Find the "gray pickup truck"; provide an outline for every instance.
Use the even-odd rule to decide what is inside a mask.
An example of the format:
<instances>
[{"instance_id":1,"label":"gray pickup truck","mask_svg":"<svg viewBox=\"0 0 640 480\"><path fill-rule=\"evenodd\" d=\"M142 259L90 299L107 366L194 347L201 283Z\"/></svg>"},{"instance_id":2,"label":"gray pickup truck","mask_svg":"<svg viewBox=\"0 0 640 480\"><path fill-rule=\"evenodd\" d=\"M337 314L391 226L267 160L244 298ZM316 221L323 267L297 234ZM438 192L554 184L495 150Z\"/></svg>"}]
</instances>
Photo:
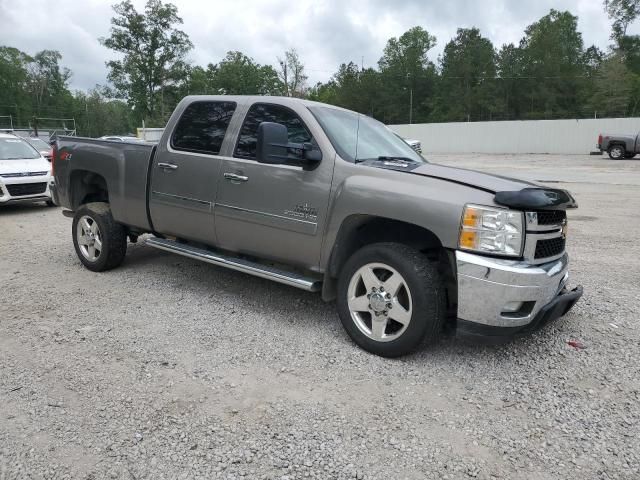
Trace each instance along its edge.
<instances>
[{"instance_id":1,"label":"gray pickup truck","mask_svg":"<svg viewBox=\"0 0 640 480\"><path fill-rule=\"evenodd\" d=\"M598 138L597 147L600 153L607 152L610 158L615 160L626 159L633 159L640 151L640 133L633 135L622 135L600 134Z\"/></svg>"},{"instance_id":2,"label":"gray pickup truck","mask_svg":"<svg viewBox=\"0 0 640 480\"><path fill-rule=\"evenodd\" d=\"M430 164L379 121L347 110L315 102L289 98L234 96L188 96L178 105L157 145L61 137L54 148L54 199L73 220L72 239L79 259L89 270L102 271L118 266L124 259L128 241L134 242L145 233L148 246L312 291L321 291L325 301L335 300L341 322L352 339L365 350L387 357L401 356L438 337L444 329L475 338L505 338L533 331L567 313L582 294L582 287L568 290L568 257L565 249L567 209L577 207L569 192L478 172Z\"/></svg>"}]
</instances>

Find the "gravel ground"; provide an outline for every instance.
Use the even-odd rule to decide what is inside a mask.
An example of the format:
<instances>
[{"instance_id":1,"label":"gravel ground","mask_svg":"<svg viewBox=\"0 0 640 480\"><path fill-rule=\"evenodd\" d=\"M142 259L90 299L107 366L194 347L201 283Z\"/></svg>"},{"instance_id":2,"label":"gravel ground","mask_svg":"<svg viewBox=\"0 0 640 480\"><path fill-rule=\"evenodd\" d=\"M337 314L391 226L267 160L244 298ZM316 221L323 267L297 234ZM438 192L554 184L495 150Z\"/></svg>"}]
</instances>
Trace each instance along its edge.
<instances>
[{"instance_id":1,"label":"gravel ground","mask_svg":"<svg viewBox=\"0 0 640 480\"><path fill-rule=\"evenodd\" d=\"M98 275L82 268L73 250L70 234L71 222L57 210L39 206L11 206L0 210L0 479L263 479L331 478L342 479L454 479L463 478L556 479L640 478L640 405L639 261L640 162L616 162L588 157L466 155L432 157L435 161L554 182L573 191L581 208L570 213L570 253L572 257L572 283L583 283L586 294L570 314L542 332L501 346L471 345L450 338L414 355L397 360L380 359L356 348L342 330L333 305L324 304L319 296L162 252L139 244L131 245L123 267ZM579 341L579 349L568 345L569 340Z\"/></svg>"}]
</instances>

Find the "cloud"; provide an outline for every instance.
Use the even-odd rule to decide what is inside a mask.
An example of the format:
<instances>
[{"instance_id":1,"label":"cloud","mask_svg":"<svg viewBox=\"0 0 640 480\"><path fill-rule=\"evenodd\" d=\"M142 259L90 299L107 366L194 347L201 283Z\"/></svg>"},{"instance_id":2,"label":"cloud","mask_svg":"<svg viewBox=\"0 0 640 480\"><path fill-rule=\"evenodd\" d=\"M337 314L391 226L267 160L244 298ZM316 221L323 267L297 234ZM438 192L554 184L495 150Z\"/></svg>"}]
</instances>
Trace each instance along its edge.
<instances>
[{"instance_id":1,"label":"cloud","mask_svg":"<svg viewBox=\"0 0 640 480\"><path fill-rule=\"evenodd\" d=\"M261 63L276 64L276 58L289 48L295 47L304 61L311 83L328 79L336 70L340 63L352 61L375 67L388 38L398 35L418 24L437 37L438 44L429 54L434 62L459 27L478 27L498 48L505 43L518 43L526 27L547 13L550 9L569 10L578 17L586 47L594 43L604 50L609 45L610 23L599 0L533 0L518 2L507 0L450 0L446 2L426 2L422 0L350 0L300 0L293 2L286 0L219 0L215 2L174 0L184 21L182 28L190 37L195 46L189 57L196 64L216 63L230 50L240 50ZM17 1L13 0L0 0L0 45L10 45L30 53L45 49L59 50L63 56L63 64L73 71L72 88L87 89L106 82L105 61L115 57L114 53L100 45L98 38L109 35L112 1L96 0L57 0L53 3L46 0ZM144 0L135 0L136 9L143 10ZM638 33L640 27L636 21L631 33Z\"/></svg>"}]
</instances>

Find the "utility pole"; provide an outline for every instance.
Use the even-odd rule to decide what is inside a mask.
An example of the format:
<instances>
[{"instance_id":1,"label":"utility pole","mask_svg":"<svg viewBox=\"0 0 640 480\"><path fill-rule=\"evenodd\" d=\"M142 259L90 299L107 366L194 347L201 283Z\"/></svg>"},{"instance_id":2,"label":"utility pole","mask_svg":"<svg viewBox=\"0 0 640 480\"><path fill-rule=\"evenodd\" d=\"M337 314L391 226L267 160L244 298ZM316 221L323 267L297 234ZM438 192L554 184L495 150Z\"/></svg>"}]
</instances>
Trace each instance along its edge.
<instances>
[{"instance_id":1,"label":"utility pole","mask_svg":"<svg viewBox=\"0 0 640 480\"><path fill-rule=\"evenodd\" d=\"M407 73L406 77L408 81L409 85L408 85L410 93L409 112L409 124L412 124L412 120L413 100L413 87L410 81L410 73Z\"/></svg>"},{"instance_id":2,"label":"utility pole","mask_svg":"<svg viewBox=\"0 0 640 480\"><path fill-rule=\"evenodd\" d=\"M413 90L414 89L410 88L410 100L409 119L409 124L412 124L412 118L413 100Z\"/></svg>"}]
</instances>

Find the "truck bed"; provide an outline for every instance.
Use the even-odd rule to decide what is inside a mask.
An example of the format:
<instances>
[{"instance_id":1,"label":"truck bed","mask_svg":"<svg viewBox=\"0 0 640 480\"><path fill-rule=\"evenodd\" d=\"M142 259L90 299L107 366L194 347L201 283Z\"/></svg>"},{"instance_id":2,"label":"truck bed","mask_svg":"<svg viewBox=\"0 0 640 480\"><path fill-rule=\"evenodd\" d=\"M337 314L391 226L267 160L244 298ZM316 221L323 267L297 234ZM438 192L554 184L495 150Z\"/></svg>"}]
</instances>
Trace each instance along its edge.
<instances>
[{"instance_id":1,"label":"truck bed","mask_svg":"<svg viewBox=\"0 0 640 480\"><path fill-rule=\"evenodd\" d=\"M155 151L155 145L151 143L130 142L120 142L78 137L59 137L57 143L58 154L54 166L58 198L57 203L74 211L86 196L94 193L80 188L70 189L71 179L77 176L85 177L98 176L102 178L107 186L108 198L114 219L122 223L145 230L151 229L147 211L147 194L149 167Z\"/></svg>"}]
</instances>

